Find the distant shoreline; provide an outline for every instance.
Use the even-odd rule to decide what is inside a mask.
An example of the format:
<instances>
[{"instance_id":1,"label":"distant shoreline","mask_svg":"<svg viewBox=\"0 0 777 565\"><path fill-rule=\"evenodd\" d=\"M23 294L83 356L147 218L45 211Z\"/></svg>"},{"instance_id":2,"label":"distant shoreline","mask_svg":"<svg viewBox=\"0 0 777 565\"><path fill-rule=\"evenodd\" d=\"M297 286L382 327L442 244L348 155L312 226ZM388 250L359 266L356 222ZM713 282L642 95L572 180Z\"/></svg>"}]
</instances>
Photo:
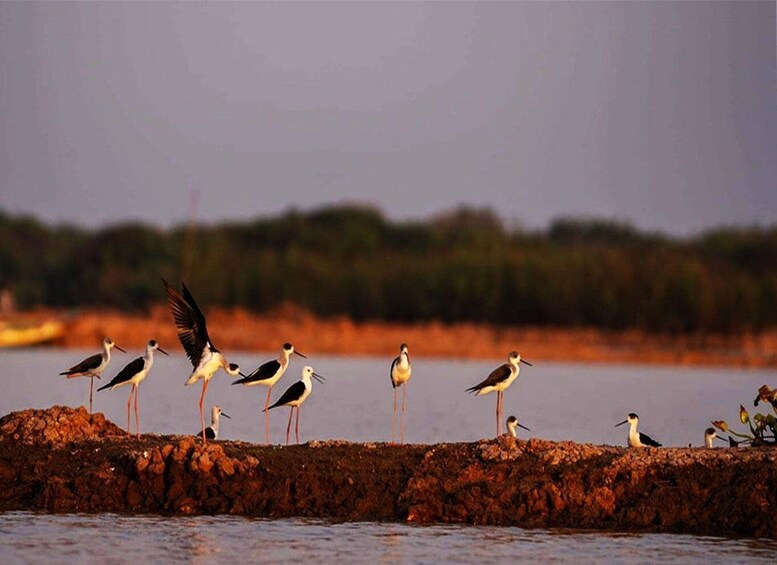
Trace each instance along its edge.
<instances>
[{"instance_id":1,"label":"distant shoreline","mask_svg":"<svg viewBox=\"0 0 777 565\"><path fill-rule=\"evenodd\" d=\"M471 323L444 324L436 321L411 324L371 321L358 323L344 317L322 319L292 305L286 305L273 312L257 315L241 309L211 309L207 312L209 329L216 346L223 350L275 351L287 340L306 353L394 357L402 341L408 343L411 357L441 357L483 359L502 359L515 348L528 360L588 363L630 363L699 366L777 367L777 329L755 334L721 335L651 335L635 330L617 332L588 328L500 327ZM75 313L49 310L27 314L27 318L65 320L65 331L54 345L71 348L95 348L104 336L109 336L125 348L139 349L148 338L155 338L166 348L174 351L180 348L170 314L164 306L157 306L145 315L134 315L112 310L82 310Z\"/></svg>"}]
</instances>

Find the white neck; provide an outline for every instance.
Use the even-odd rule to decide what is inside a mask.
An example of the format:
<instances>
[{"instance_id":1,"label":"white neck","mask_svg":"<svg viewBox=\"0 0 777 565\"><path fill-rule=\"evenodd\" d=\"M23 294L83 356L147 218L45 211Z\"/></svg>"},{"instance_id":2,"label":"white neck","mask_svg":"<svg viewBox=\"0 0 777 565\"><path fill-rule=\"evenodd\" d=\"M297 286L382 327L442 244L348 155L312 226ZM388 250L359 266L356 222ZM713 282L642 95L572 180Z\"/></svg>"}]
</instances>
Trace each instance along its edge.
<instances>
[{"instance_id":1,"label":"white neck","mask_svg":"<svg viewBox=\"0 0 777 565\"><path fill-rule=\"evenodd\" d=\"M714 435L705 435L705 445L708 449L713 447L713 441L715 437Z\"/></svg>"},{"instance_id":2,"label":"white neck","mask_svg":"<svg viewBox=\"0 0 777 565\"><path fill-rule=\"evenodd\" d=\"M407 352L403 351L400 354L400 360L399 364L404 370L409 364L409 357Z\"/></svg>"},{"instance_id":3,"label":"white neck","mask_svg":"<svg viewBox=\"0 0 777 565\"><path fill-rule=\"evenodd\" d=\"M108 359L110 359L110 353L111 347L104 343L103 346L103 350L102 354L103 358Z\"/></svg>"},{"instance_id":4,"label":"white neck","mask_svg":"<svg viewBox=\"0 0 777 565\"><path fill-rule=\"evenodd\" d=\"M212 415L212 419L211 428L216 432L218 431L219 421L219 413L215 411Z\"/></svg>"},{"instance_id":5,"label":"white neck","mask_svg":"<svg viewBox=\"0 0 777 565\"><path fill-rule=\"evenodd\" d=\"M512 423L510 424L508 424L508 428L509 432L512 436L517 438L516 425L517 424Z\"/></svg>"}]
</instances>

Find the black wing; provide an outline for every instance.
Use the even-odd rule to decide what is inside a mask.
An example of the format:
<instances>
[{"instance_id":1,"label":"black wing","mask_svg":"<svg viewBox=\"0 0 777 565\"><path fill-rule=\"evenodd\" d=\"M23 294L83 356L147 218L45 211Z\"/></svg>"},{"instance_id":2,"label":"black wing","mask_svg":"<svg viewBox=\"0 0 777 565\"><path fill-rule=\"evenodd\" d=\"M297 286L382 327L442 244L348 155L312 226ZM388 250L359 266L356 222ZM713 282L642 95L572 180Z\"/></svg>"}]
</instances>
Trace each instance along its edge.
<instances>
[{"instance_id":1,"label":"black wing","mask_svg":"<svg viewBox=\"0 0 777 565\"><path fill-rule=\"evenodd\" d=\"M400 362L400 358L398 355L392 362L390 370L390 377L391 383L393 388L397 388L397 384L394 380L393 373L395 366Z\"/></svg>"},{"instance_id":2,"label":"black wing","mask_svg":"<svg viewBox=\"0 0 777 565\"><path fill-rule=\"evenodd\" d=\"M212 427L210 426L209 426L205 428L205 435L206 439L212 440L216 440L216 435ZM201 431L194 434L192 434L196 437L201 437L202 432Z\"/></svg>"},{"instance_id":3,"label":"black wing","mask_svg":"<svg viewBox=\"0 0 777 565\"><path fill-rule=\"evenodd\" d=\"M284 392L280 399L268 408L268 410L276 407L285 405L290 402L297 400L302 396L305 390L304 382L300 381L297 381Z\"/></svg>"},{"instance_id":4,"label":"black wing","mask_svg":"<svg viewBox=\"0 0 777 565\"><path fill-rule=\"evenodd\" d=\"M655 447L660 447L663 445L653 439L649 436L645 434L640 432L639 435L641 443L648 446Z\"/></svg>"},{"instance_id":5,"label":"black wing","mask_svg":"<svg viewBox=\"0 0 777 565\"><path fill-rule=\"evenodd\" d=\"M96 368L101 364L102 360L102 354L95 354L85 359L76 365L64 372L61 372L60 375L71 375L86 372Z\"/></svg>"},{"instance_id":6,"label":"black wing","mask_svg":"<svg viewBox=\"0 0 777 565\"><path fill-rule=\"evenodd\" d=\"M138 357L127 365L108 383L97 390L100 391L123 383L128 381L140 372L144 366L144 357Z\"/></svg>"},{"instance_id":7,"label":"black wing","mask_svg":"<svg viewBox=\"0 0 777 565\"><path fill-rule=\"evenodd\" d=\"M278 360L272 360L265 363L248 375L231 383L234 385L239 384L248 384L262 381L273 377L280 369L281 365Z\"/></svg>"},{"instance_id":8,"label":"black wing","mask_svg":"<svg viewBox=\"0 0 777 565\"><path fill-rule=\"evenodd\" d=\"M493 386L507 379L511 373L511 369L509 364L504 364L492 371L486 379L474 386L465 390L468 392L475 392L489 386Z\"/></svg>"},{"instance_id":9,"label":"black wing","mask_svg":"<svg viewBox=\"0 0 777 565\"><path fill-rule=\"evenodd\" d=\"M215 350L208 335L205 318L185 284L182 283L183 297L179 292L163 279L163 283L168 297L168 305L171 311L176 326L179 339L189 359L194 367L198 366L201 360L203 351L210 345L211 349Z\"/></svg>"}]
</instances>

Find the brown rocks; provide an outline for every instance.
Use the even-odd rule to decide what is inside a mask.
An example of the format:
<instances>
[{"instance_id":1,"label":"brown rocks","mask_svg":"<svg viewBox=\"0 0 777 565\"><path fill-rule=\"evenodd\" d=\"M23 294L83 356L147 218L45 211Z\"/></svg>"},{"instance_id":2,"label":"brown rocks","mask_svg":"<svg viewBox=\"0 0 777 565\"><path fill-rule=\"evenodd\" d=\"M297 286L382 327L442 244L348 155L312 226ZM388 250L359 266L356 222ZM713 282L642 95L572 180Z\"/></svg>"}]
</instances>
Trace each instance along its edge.
<instances>
[{"instance_id":1,"label":"brown rocks","mask_svg":"<svg viewBox=\"0 0 777 565\"><path fill-rule=\"evenodd\" d=\"M38 509L73 512L107 512L236 513L271 517L310 516L350 520L405 520L419 522L455 522L532 527L572 527L710 534L735 534L777 538L776 452L768 449L645 449L639 450L532 439L525 441L506 436L470 444L440 444L432 446L396 446L329 441L283 448L232 442L214 442L204 445L194 437L146 436L130 438L100 415L89 417L84 410L55 407L48 410L27 410L0 418L0 510Z\"/></svg>"}]
</instances>

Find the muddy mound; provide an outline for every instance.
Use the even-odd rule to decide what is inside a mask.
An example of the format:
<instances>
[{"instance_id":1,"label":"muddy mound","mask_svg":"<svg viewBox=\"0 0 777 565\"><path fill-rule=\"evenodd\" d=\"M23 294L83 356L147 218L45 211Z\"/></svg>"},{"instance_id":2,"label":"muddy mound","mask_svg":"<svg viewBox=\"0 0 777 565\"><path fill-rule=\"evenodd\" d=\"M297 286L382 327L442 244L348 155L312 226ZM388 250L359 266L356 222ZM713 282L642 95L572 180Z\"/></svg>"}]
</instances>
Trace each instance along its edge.
<instances>
[{"instance_id":1,"label":"muddy mound","mask_svg":"<svg viewBox=\"0 0 777 565\"><path fill-rule=\"evenodd\" d=\"M11 442L29 445L40 445L55 446L86 439L91 439L122 435L126 433L116 425L106 419L103 414L97 413L90 416L83 406L76 409L63 406L54 406L47 409L29 409L8 414L0 419L0 442Z\"/></svg>"}]
</instances>

